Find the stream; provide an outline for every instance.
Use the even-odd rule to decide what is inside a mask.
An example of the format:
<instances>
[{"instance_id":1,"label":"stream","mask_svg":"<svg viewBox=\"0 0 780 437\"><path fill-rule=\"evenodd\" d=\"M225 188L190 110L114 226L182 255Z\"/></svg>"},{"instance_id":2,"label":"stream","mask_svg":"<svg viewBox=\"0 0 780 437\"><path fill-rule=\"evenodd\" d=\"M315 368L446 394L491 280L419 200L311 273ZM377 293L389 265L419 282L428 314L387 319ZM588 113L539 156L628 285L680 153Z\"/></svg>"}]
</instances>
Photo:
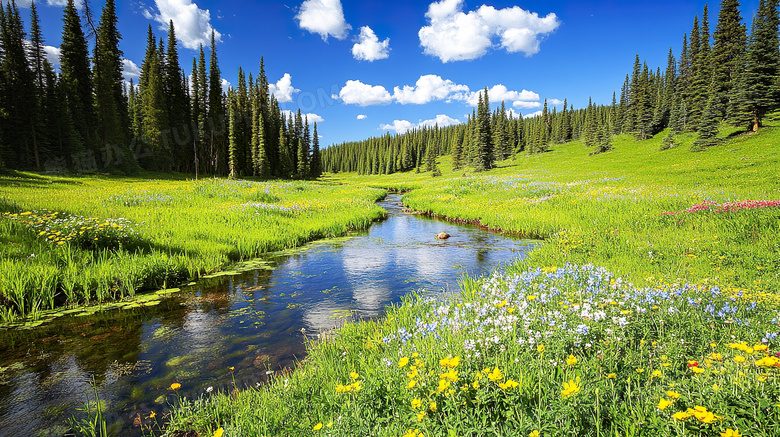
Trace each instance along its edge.
<instances>
[{"instance_id":1,"label":"stream","mask_svg":"<svg viewBox=\"0 0 780 437\"><path fill-rule=\"evenodd\" d=\"M82 317L64 317L30 331L0 331L0 436L62 436L69 431L68 418L85 418L85 407L97 408L96 393L114 435L141 436L143 428L155 420L163 424L169 405L179 397L193 399L213 393L262 384L273 372L292 367L306 356L305 340L348 321L382 316L387 305L399 303L405 294L425 288L426 292L456 291L461 274L485 275L532 250L538 242L516 239L467 225L460 225L404 212L400 195L391 194L379 204L388 211L388 218L348 237L318 241L297 249L265 255L256 270L201 280L162 300L158 305L130 310L115 310ZM452 235L447 241L434 238L440 231ZM175 393L169 389L172 383L182 384Z\"/></svg>"}]
</instances>

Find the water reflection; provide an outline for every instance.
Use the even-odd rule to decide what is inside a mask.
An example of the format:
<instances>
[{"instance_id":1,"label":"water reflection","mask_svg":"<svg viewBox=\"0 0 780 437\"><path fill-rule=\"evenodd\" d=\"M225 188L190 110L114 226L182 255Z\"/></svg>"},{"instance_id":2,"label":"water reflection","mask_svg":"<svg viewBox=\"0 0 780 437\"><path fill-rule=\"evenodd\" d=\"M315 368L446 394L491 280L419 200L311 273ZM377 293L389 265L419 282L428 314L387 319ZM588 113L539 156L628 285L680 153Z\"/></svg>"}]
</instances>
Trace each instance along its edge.
<instances>
[{"instance_id":1,"label":"water reflection","mask_svg":"<svg viewBox=\"0 0 780 437\"><path fill-rule=\"evenodd\" d=\"M224 391L266 381L268 372L291 366L306 355L301 327L309 334L338 325L340 318L380 316L387 304L399 302L404 293L424 287L430 290L455 289L460 273L483 274L533 248L529 245L470 226L460 226L402 213L398 195L383 204L389 210L390 218L353 237L314 243L305 248L268 256L269 267L234 276L204 280L154 307L63 319L31 332L0 332L0 436L37 435L61 436L67 429L66 421L93 391L90 385L93 378L102 401L109 407L109 420L122 435L140 435L138 424L150 424L149 412L163 413L175 396L168 388L173 381L183 385L178 394L190 398L206 395L206 387ZM433 237L440 232L448 232L453 237L443 242Z\"/></svg>"}]
</instances>

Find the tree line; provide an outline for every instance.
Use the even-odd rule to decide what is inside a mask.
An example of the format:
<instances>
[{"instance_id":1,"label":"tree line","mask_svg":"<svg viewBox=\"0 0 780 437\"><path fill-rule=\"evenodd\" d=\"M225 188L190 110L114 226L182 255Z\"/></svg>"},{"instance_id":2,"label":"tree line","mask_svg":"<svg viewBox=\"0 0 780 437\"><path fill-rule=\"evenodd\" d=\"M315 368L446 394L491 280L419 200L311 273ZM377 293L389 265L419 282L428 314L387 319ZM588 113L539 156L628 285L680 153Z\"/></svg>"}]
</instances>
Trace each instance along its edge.
<instances>
[{"instance_id":1,"label":"tree line","mask_svg":"<svg viewBox=\"0 0 780 437\"><path fill-rule=\"evenodd\" d=\"M323 170L331 172L358 172L362 174L385 174L413 169L432 171L434 176L441 173L436 167L435 157L451 153L453 170L470 167L477 171L491 169L497 161L519 153L543 153L552 145L580 140L596 154L612 150L612 135L631 134L638 140L645 140L667 130L661 149L677 146L676 134L691 133L697 135L692 150L700 150L718 144L718 128L721 122L757 132L768 113L780 109L780 58L778 0L761 0L752 22L749 35L740 13L739 0L722 0L714 32L710 31L708 6L704 7L702 18L694 17L691 33L684 34L679 59L670 47L665 70L651 68L636 55L631 73L627 74L619 95L615 91L610 105L596 105L590 100L586 108L576 109L565 100L560 111L554 107L550 112L546 99L540 115L526 119L507 113L503 102L494 112L490 111L487 89L480 93L477 108L464 124L447 127L421 127L406 133L341 144L323 151Z\"/></svg>"},{"instance_id":2,"label":"tree line","mask_svg":"<svg viewBox=\"0 0 780 437\"><path fill-rule=\"evenodd\" d=\"M12 169L89 172L103 171L133 173L141 170L234 176L256 176L266 178L312 178L321 175L319 144L316 122L312 128L299 111L295 114L282 111L275 97L270 94L262 58L257 76L246 75L240 66L237 86L224 91L214 35L212 31L208 63L202 45L194 59L189 77L181 68L174 25L170 21L167 40L156 38L149 25L146 50L138 83L125 84L115 1L106 0L98 24L94 25L88 0L81 15L72 0L64 8L59 73L47 59L35 2L30 6L30 28L26 30L18 8L13 1L0 8L0 166Z\"/></svg>"}]
</instances>

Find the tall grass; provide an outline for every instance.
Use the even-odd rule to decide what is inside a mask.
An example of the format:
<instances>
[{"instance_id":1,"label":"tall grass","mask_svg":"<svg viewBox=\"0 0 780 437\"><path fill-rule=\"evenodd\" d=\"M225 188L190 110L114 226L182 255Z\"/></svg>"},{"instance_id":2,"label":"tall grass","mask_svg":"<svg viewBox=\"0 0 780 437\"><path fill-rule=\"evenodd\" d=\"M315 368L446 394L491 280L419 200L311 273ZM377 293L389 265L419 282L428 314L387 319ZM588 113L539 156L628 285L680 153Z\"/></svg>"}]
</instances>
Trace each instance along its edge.
<instances>
[{"instance_id":1,"label":"tall grass","mask_svg":"<svg viewBox=\"0 0 780 437\"><path fill-rule=\"evenodd\" d=\"M316 182L261 182L214 179L201 180L101 178L59 178L18 173L0 178L0 269L0 322L37 317L43 311L63 306L106 302L134 297L137 291L171 287L266 252L295 247L317 238L342 235L351 230L364 228L384 214L373 202L384 194L379 190Z\"/></svg>"}]
</instances>

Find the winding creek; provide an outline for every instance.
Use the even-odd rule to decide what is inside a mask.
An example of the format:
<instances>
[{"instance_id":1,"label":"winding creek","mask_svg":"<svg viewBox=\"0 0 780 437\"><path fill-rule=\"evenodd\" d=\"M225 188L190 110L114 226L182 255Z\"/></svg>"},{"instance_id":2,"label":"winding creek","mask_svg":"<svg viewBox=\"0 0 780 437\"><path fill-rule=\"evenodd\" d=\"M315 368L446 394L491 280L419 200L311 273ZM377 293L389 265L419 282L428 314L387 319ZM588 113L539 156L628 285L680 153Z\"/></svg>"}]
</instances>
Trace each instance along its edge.
<instances>
[{"instance_id":1,"label":"winding creek","mask_svg":"<svg viewBox=\"0 0 780 437\"><path fill-rule=\"evenodd\" d=\"M230 390L263 383L271 372L290 367L305 356L304 335L315 336L318 331L332 328L347 320L380 316L386 305L400 302L402 295L423 288L429 291L456 290L460 274L483 275L532 249L536 242L518 240L472 226L451 224L444 221L403 213L399 195L391 195L379 204L388 210L388 218L367 230L344 238L319 241L299 249L267 255L257 269L239 274L201 280L151 307L132 310L116 310L90 316L62 318L31 331L0 332L0 436L61 436L68 431L67 418L80 414L88 398L94 402L97 391L111 427L120 435L141 435L139 423L148 424L151 411L162 424L168 405L179 396L191 399L208 395L208 390ZM433 237L441 231L453 236L442 242ZM169 388L173 381L182 384L176 395Z\"/></svg>"}]
</instances>

